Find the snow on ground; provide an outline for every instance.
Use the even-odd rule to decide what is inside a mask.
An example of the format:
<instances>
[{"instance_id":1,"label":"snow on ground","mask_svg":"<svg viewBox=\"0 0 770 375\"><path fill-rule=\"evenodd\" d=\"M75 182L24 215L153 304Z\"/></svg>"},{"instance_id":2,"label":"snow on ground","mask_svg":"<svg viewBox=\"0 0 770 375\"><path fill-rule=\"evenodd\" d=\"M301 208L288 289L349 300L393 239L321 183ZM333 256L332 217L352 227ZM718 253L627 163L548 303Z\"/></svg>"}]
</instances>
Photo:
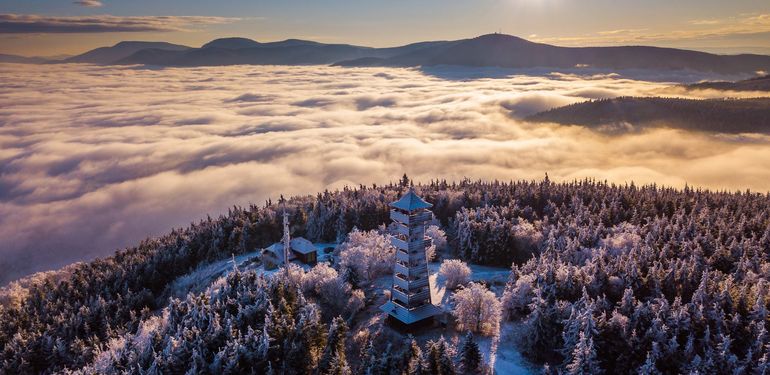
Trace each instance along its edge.
<instances>
[{"instance_id":1,"label":"snow on ground","mask_svg":"<svg viewBox=\"0 0 770 375\"><path fill-rule=\"evenodd\" d=\"M479 282L483 281L489 285L491 290L500 297L511 272L510 268L493 267L480 265L468 264L472 272L471 277L471 281ZM428 264L430 284L431 284L431 293L434 303L440 303L446 310L451 309L450 299L451 293L446 293L445 282L444 278L437 274L441 264L440 262L433 262Z\"/></svg>"},{"instance_id":2,"label":"snow on ground","mask_svg":"<svg viewBox=\"0 0 770 375\"><path fill-rule=\"evenodd\" d=\"M264 272L264 268L259 265L262 262L256 261L260 258L261 249L256 251L225 259L200 266L194 271L178 278L171 283L167 288L166 294L170 297L181 298L191 292L198 293L208 288L215 283L218 279L226 277L234 268L236 264L240 270L253 269L258 269Z\"/></svg>"},{"instance_id":3,"label":"snow on ground","mask_svg":"<svg viewBox=\"0 0 770 375\"><path fill-rule=\"evenodd\" d=\"M166 293L168 297L181 298L191 292L199 293L207 289L217 290L216 283L224 279L234 268L235 264L240 271L255 270L259 273L266 274L271 274L277 270L265 270L261 263L260 257L262 249L258 250L200 266L196 270L173 281L169 286ZM338 244L332 243L313 243L318 250L318 262L327 262L333 258L333 253L325 254L323 250L330 247L335 249ZM309 271L310 266L299 263L295 263Z\"/></svg>"},{"instance_id":4,"label":"snow on ground","mask_svg":"<svg viewBox=\"0 0 770 375\"><path fill-rule=\"evenodd\" d=\"M317 255L317 259L318 263L324 262L328 262L328 261L333 259L334 257L332 252L326 253L325 250L331 248L332 250L337 248L340 244L332 243L314 243L314 245L318 250Z\"/></svg>"},{"instance_id":5,"label":"snow on ground","mask_svg":"<svg viewBox=\"0 0 770 375\"><path fill-rule=\"evenodd\" d=\"M539 370L526 360L519 351L516 344L522 339L520 328L521 323L515 322L502 322L501 329L500 338L495 357L494 368L496 374L509 374L513 375L526 374L534 374L539 373ZM480 348L485 358L489 359L492 339L487 337L476 337Z\"/></svg>"}]
</instances>

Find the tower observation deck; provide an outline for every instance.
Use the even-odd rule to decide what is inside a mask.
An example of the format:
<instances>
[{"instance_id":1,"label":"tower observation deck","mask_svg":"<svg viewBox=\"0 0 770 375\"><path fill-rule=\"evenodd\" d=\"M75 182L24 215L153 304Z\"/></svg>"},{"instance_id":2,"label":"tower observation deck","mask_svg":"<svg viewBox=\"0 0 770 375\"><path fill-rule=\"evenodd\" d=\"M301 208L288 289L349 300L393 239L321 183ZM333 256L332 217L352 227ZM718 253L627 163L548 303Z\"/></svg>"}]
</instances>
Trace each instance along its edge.
<instances>
[{"instance_id":1,"label":"tower observation deck","mask_svg":"<svg viewBox=\"0 0 770 375\"><path fill-rule=\"evenodd\" d=\"M393 279L390 300L381 306L381 310L387 313L393 318L404 324L409 325L425 320L441 313L441 309L432 303L430 282L427 265L426 248L431 245L431 239L424 234L427 223L432 219L432 213L429 209L432 205L426 202L411 189L397 201L390 204L391 208L390 217L394 222L396 227L395 233L391 238L391 243L396 249Z\"/></svg>"}]
</instances>

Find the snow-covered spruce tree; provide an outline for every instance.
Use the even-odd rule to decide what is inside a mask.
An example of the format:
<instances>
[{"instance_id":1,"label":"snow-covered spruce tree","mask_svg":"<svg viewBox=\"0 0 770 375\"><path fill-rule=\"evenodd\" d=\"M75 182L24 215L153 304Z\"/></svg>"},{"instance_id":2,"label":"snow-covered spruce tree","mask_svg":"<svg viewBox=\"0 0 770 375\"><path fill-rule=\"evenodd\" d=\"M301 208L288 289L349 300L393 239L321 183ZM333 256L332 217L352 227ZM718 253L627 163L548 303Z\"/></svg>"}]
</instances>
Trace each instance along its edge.
<instances>
[{"instance_id":1,"label":"snow-covered spruce tree","mask_svg":"<svg viewBox=\"0 0 770 375\"><path fill-rule=\"evenodd\" d=\"M463 261L456 259L443 260L439 269L439 273L446 281L446 288L453 290L470 282L471 270L469 266Z\"/></svg>"},{"instance_id":2,"label":"snow-covered spruce tree","mask_svg":"<svg viewBox=\"0 0 770 375\"><path fill-rule=\"evenodd\" d=\"M499 330L499 326L501 318L501 306L499 301L493 292L489 291L484 285L473 282L457 291L452 297L454 304L453 314L460 329L479 333L485 335L495 335Z\"/></svg>"},{"instance_id":3,"label":"snow-covered spruce tree","mask_svg":"<svg viewBox=\"0 0 770 375\"><path fill-rule=\"evenodd\" d=\"M455 375L457 372L453 359L455 349L442 337L436 341L429 341L426 345L426 349L424 369L424 373L434 375Z\"/></svg>"},{"instance_id":4,"label":"snow-covered spruce tree","mask_svg":"<svg viewBox=\"0 0 770 375\"><path fill-rule=\"evenodd\" d=\"M407 339L409 346L404 350L404 354L402 358L402 363L400 367L402 371L408 374L412 375L423 374L422 351L414 338L410 337Z\"/></svg>"},{"instance_id":5,"label":"snow-covered spruce tree","mask_svg":"<svg viewBox=\"0 0 770 375\"><path fill-rule=\"evenodd\" d=\"M534 296L534 292L535 276L530 274L519 275L518 266L514 265L505 287L501 302L504 318L511 319L524 316L529 312L529 306Z\"/></svg>"},{"instance_id":6,"label":"snow-covered spruce tree","mask_svg":"<svg viewBox=\"0 0 770 375\"><path fill-rule=\"evenodd\" d=\"M579 332L579 339L571 354L572 361L566 366L567 373L571 375L590 375L603 373L603 371L599 365L596 354L593 338L583 332Z\"/></svg>"},{"instance_id":7,"label":"snow-covered spruce tree","mask_svg":"<svg viewBox=\"0 0 770 375\"><path fill-rule=\"evenodd\" d=\"M525 323L526 335L525 334L524 352L530 357L539 361L552 361L560 356L556 350L562 346L561 334L562 330L562 319L559 311L555 305L555 295L551 286L544 286L535 288L535 296L530 307L531 312L528 317Z\"/></svg>"},{"instance_id":8,"label":"snow-covered spruce tree","mask_svg":"<svg viewBox=\"0 0 770 375\"><path fill-rule=\"evenodd\" d=\"M334 318L329 328L327 343L319 362L318 369L318 374L334 374L330 371L345 371L350 372L345 355L345 341L348 328L347 323L340 317Z\"/></svg>"},{"instance_id":9,"label":"snow-covered spruce tree","mask_svg":"<svg viewBox=\"0 0 770 375\"><path fill-rule=\"evenodd\" d=\"M594 338L597 336L597 329L593 314L595 309L594 304L587 292L586 288L583 288L583 296L570 307L570 317L564 321L564 327L562 333L563 346L560 352L565 359L564 368L570 368L570 365L576 361L575 355L586 355L582 351L576 350L581 340L586 341L590 341L593 347Z\"/></svg>"},{"instance_id":10,"label":"snow-covered spruce tree","mask_svg":"<svg viewBox=\"0 0 770 375\"><path fill-rule=\"evenodd\" d=\"M478 345L475 341L472 333L468 332L460 348L458 353L459 373L467 375L477 375L482 373L484 365L482 356Z\"/></svg>"}]
</instances>

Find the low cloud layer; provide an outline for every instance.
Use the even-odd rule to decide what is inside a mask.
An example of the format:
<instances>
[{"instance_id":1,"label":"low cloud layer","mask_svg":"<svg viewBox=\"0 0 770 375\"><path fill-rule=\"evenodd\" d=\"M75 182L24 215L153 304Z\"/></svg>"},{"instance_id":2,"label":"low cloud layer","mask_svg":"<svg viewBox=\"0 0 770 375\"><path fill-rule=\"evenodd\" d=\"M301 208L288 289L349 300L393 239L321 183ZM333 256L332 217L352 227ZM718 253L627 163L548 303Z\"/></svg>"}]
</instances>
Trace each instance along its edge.
<instances>
[{"instance_id":1,"label":"low cloud layer","mask_svg":"<svg viewBox=\"0 0 770 375\"><path fill-rule=\"evenodd\" d=\"M590 177L617 182L655 183L675 186L694 185L718 189L770 190L770 150L766 136L720 137L665 129L612 137L576 127L525 124L519 119L537 111L594 98L628 95L668 94L667 84L629 80L613 75L579 77L569 74L465 79L446 79L412 69L247 66L153 70L134 67L0 65L0 180L0 282L32 272L102 255L201 218L223 212L235 204L261 203L280 194L312 194L326 188L393 181L406 172L416 180L473 178L540 179L547 172L553 180L569 180ZM678 96L695 94L670 92Z\"/></svg>"}]
</instances>

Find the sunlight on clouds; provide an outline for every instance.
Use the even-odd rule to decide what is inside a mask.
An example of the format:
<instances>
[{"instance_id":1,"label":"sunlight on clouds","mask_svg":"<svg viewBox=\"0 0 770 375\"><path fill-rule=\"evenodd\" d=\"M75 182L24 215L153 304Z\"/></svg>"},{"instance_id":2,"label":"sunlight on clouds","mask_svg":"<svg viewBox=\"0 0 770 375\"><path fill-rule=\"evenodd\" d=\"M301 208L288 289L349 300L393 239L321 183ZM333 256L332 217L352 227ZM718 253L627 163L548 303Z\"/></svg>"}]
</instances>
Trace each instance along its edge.
<instances>
[{"instance_id":1,"label":"sunlight on clouds","mask_svg":"<svg viewBox=\"0 0 770 375\"><path fill-rule=\"evenodd\" d=\"M435 178L540 179L546 172L555 180L594 178L617 182L656 183L676 186L693 185L721 189L770 190L770 152L766 136L713 136L664 129L616 136L601 134L577 127L522 123L521 118L541 110L590 99L629 95L714 96L711 92L684 92L667 84L639 81L606 74L583 77L567 74L508 75L493 71L495 78L467 77L468 71L362 68L241 66L212 68L164 69L78 65L0 65L0 156L0 266L6 279L33 271L106 254L144 238L225 210L233 204L258 203L277 195L312 194L323 189L391 181L406 173L420 182Z\"/></svg>"}]
</instances>

